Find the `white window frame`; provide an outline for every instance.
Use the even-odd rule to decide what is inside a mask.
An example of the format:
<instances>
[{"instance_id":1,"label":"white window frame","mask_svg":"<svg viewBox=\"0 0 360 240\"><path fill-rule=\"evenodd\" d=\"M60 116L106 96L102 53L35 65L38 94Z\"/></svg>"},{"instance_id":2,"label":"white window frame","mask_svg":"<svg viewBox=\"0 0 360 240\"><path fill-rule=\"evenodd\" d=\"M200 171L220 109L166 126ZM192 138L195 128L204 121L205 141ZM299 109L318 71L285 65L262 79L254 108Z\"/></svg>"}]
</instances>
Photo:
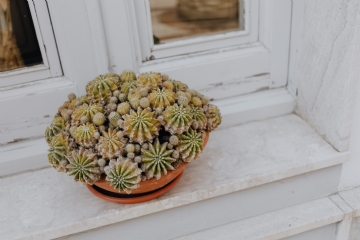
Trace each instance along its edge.
<instances>
[{"instance_id":1,"label":"white window frame","mask_svg":"<svg viewBox=\"0 0 360 240\"><path fill-rule=\"evenodd\" d=\"M49 15L47 10L47 6L45 1L33 0L29 0L28 2L35 30L43 61L44 63L28 67L24 67L8 71L0 72L0 87L5 88L10 86L17 85L38 80L61 76L62 75L62 71L51 24Z\"/></svg>"},{"instance_id":2,"label":"white window frame","mask_svg":"<svg viewBox=\"0 0 360 240\"><path fill-rule=\"evenodd\" d=\"M183 81L195 89L216 100L243 95L259 91L281 88L285 88L287 84L290 36L290 31L292 8L292 1L284 0L255 0L245 1L247 10L246 18L249 25L245 31L246 35L241 35L243 31L235 33L228 33L177 41L172 43L166 43L153 46L150 11L148 0L126 0L128 14L130 19L128 29L134 40L132 47L138 56L137 67L137 72L157 71L169 74L173 78ZM194 50L211 43L214 49L208 49L200 52ZM233 34L240 34L235 36L228 38Z\"/></svg>"},{"instance_id":3,"label":"white window frame","mask_svg":"<svg viewBox=\"0 0 360 240\"><path fill-rule=\"evenodd\" d=\"M153 39L153 33L151 21L151 13L149 0L136 0L134 2L135 6L140 39L142 39L141 48L143 59L141 60L146 61L152 59L157 59L204 51L249 43L256 42L258 38L258 32L259 2L251 0L238 0L244 3L243 4L244 14L243 13L244 21L244 30L232 31L225 33L206 36L196 37L155 45Z\"/></svg>"}]
</instances>

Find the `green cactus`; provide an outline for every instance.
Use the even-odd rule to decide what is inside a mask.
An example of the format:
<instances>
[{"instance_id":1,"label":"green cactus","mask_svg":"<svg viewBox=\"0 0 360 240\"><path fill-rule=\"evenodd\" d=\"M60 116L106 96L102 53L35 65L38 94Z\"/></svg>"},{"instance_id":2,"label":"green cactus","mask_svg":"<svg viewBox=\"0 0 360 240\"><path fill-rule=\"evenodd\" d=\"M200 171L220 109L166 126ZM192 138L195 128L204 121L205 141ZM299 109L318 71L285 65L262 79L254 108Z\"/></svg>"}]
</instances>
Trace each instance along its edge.
<instances>
[{"instance_id":1,"label":"green cactus","mask_svg":"<svg viewBox=\"0 0 360 240\"><path fill-rule=\"evenodd\" d=\"M173 106L168 106L164 112L163 113L164 117L164 121L166 122L165 126L165 130L170 132L172 134L180 134L188 130L192 122L191 114L188 108L174 104Z\"/></svg>"},{"instance_id":2,"label":"green cactus","mask_svg":"<svg viewBox=\"0 0 360 240\"><path fill-rule=\"evenodd\" d=\"M96 125L99 126L103 125L106 120L106 118L104 114L100 112L96 113L92 118L92 122Z\"/></svg>"},{"instance_id":3,"label":"green cactus","mask_svg":"<svg viewBox=\"0 0 360 240\"><path fill-rule=\"evenodd\" d=\"M54 136L55 136L61 132L65 127L65 120L61 117L56 117L52 122L50 126L48 127L47 128L45 132L45 138L48 144L50 144L50 143Z\"/></svg>"},{"instance_id":4,"label":"green cactus","mask_svg":"<svg viewBox=\"0 0 360 240\"><path fill-rule=\"evenodd\" d=\"M120 113L115 112L111 112L108 117L110 124L110 126L116 128L114 127L118 127L118 122L121 118L122 117L118 114Z\"/></svg>"},{"instance_id":5,"label":"green cactus","mask_svg":"<svg viewBox=\"0 0 360 240\"><path fill-rule=\"evenodd\" d=\"M148 108L143 110L139 107L137 111L131 110L129 115L125 115L124 124L124 135L129 137L131 142L136 142L142 144L146 141L152 142L154 138L158 135L159 127L160 124L156 118L154 118L154 113Z\"/></svg>"},{"instance_id":6,"label":"green cactus","mask_svg":"<svg viewBox=\"0 0 360 240\"><path fill-rule=\"evenodd\" d=\"M179 140L179 145L178 143L177 149L180 153L182 160L186 162L190 162L198 158L200 155L203 149L203 140L201 132L197 132L191 128L190 127L189 131L182 134L178 136Z\"/></svg>"},{"instance_id":7,"label":"green cactus","mask_svg":"<svg viewBox=\"0 0 360 240\"><path fill-rule=\"evenodd\" d=\"M68 154L68 142L66 136L62 134L58 134L57 136L53 137L49 145L48 154L48 159L51 166L60 172L65 172L67 171L66 167L67 163L66 155ZM66 162L65 163L65 164L62 163Z\"/></svg>"},{"instance_id":8,"label":"green cactus","mask_svg":"<svg viewBox=\"0 0 360 240\"><path fill-rule=\"evenodd\" d=\"M180 81L174 80L169 80L171 81L173 85L173 89L177 92L178 91L183 91L187 90L188 86Z\"/></svg>"},{"instance_id":9,"label":"green cactus","mask_svg":"<svg viewBox=\"0 0 360 240\"><path fill-rule=\"evenodd\" d=\"M155 89L159 87L157 86L161 86L162 81L162 77L161 74L153 72L148 72L150 73L143 73L138 76L137 81L137 85L140 87L147 87L150 89Z\"/></svg>"},{"instance_id":10,"label":"green cactus","mask_svg":"<svg viewBox=\"0 0 360 240\"><path fill-rule=\"evenodd\" d=\"M153 90L152 91L149 95L149 97L150 103L152 108L164 108L174 103L176 98L174 92L168 89L164 88L162 89L158 88Z\"/></svg>"},{"instance_id":11,"label":"green cactus","mask_svg":"<svg viewBox=\"0 0 360 240\"><path fill-rule=\"evenodd\" d=\"M124 160L126 161L119 162L115 164L107 175L106 180L110 182L110 185L120 192L120 191L124 191L128 194L130 194L133 189L139 188L139 184L141 180L141 169L138 168L136 163L133 163L129 160Z\"/></svg>"},{"instance_id":12,"label":"green cactus","mask_svg":"<svg viewBox=\"0 0 360 240\"><path fill-rule=\"evenodd\" d=\"M92 124L88 123L78 126L73 134L73 138L74 137L77 143L85 147L92 147L96 141L96 138L93 136L96 131L96 127Z\"/></svg>"},{"instance_id":13,"label":"green cactus","mask_svg":"<svg viewBox=\"0 0 360 240\"><path fill-rule=\"evenodd\" d=\"M84 103L84 104L76 108L72 114L72 123L75 124L79 123L81 117L86 116L89 122L90 121L91 121L95 114L99 113L104 113L104 110L102 105L100 104L88 104Z\"/></svg>"},{"instance_id":14,"label":"green cactus","mask_svg":"<svg viewBox=\"0 0 360 240\"><path fill-rule=\"evenodd\" d=\"M210 132L216 129L221 123L222 119L220 111L217 106L213 105L214 104L209 104L206 112L205 113L207 118L207 122L206 131Z\"/></svg>"},{"instance_id":15,"label":"green cactus","mask_svg":"<svg viewBox=\"0 0 360 240\"><path fill-rule=\"evenodd\" d=\"M128 94L131 89L135 89L137 86L136 81L127 81L123 83L122 82L121 88L121 92L125 94ZM120 99L120 101L122 100L124 99ZM119 96L120 98L120 95Z\"/></svg>"},{"instance_id":16,"label":"green cactus","mask_svg":"<svg viewBox=\"0 0 360 240\"><path fill-rule=\"evenodd\" d=\"M190 112L193 120L197 122L198 126L199 126L198 129L205 129L206 127L207 119L204 112L202 108L194 107L196 106L191 105L190 108Z\"/></svg>"},{"instance_id":17,"label":"green cactus","mask_svg":"<svg viewBox=\"0 0 360 240\"><path fill-rule=\"evenodd\" d=\"M136 80L136 74L132 71L128 70L124 70L121 74L120 76L120 80L123 82L132 81L132 80Z\"/></svg>"},{"instance_id":18,"label":"green cactus","mask_svg":"<svg viewBox=\"0 0 360 240\"><path fill-rule=\"evenodd\" d=\"M102 156L103 158L107 159L111 159L115 157L115 156L119 157L124 149L127 139L123 138L119 138L117 134L118 131L110 128L109 127L108 132L103 132L101 137L100 138L99 142L96 147L98 151Z\"/></svg>"},{"instance_id":19,"label":"green cactus","mask_svg":"<svg viewBox=\"0 0 360 240\"><path fill-rule=\"evenodd\" d=\"M111 92L116 90L118 87L120 83L120 79L118 75L113 73L108 73L110 74L101 75L89 83L87 84L86 89L88 95L90 99L98 100L98 101L102 99L107 99L111 96Z\"/></svg>"},{"instance_id":20,"label":"green cactus","mask_svg":"<svg viewBox=\"0 0 360 240\"><path fill-rule=\"evenodd\" d=\"M87 184L91 185L100 179L102 173L98 164L96 156L91 150L84 150L82 147L79 151L74 150L70 155L67 156L69 162L70 162L67 166L68 171L70 176L74 176L74 180L82 182L83 184Z\"/></svg>"},{"instance_id":21,"label":"green cactus","mask_svg":"<svg viewBox=\"0 0 360 240\"><path fill-rule=\"evenodd\" d=\"M161 145L158 139L157 138L154 144L149 144L149 150L146 150L142 149L142 166L143 170L147 173L148 178L152 178L153 176L157 179L160 179L161 175L166 175L168 170L174 170L173 166L171 164L177 160L171 156L174 150L167 150L167 145L168 143L166 142Z\"/></svg>"}]
</instances>

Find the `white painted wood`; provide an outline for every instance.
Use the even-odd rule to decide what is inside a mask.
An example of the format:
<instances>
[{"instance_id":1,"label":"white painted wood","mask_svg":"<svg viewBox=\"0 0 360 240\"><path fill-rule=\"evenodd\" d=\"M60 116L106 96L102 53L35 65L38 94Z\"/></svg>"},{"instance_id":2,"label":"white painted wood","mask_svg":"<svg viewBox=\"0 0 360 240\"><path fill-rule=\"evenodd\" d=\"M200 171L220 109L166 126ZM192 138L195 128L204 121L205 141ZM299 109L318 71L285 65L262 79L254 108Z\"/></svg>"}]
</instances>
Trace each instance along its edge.
<instances>
[{"instance_id":1,"label":"white painted wood","mask_svg":"<svg viewBox=\"0 0 360 240\"><path fill-rule=\"evenodd\" d=\"M342 221L337 225L336 238L336 240L347 240L349 239L350 229L352 224L353 214L353 209L337 194L329 197L344 213L344 216Z\"/></svg>"},{"instance_id":2,"label":"white painted wood","mask_svg":"<svg viewBox=\"0 0 360 240\"><path fill-rule=\"evenodd\" d=\"M224 128L252 121L261 120L273 117L287 114L292 113L294 108L295 102L292 96L284 89L275 89L277 90L265 91L256 93L249 95L215 101L214 102L220 109L223 119L223 121L220 128Z\"/></svg>"},{"instance_id":3,"label":"white painted wood","mask_svg":"<svg viewBox=\"0 0 360 240\"><path fill-rule=\"evenodd\" d=\"M299 63L301 55L302 50L301 49L301 44L303 28L304 3L304 0L296 0L291 2L293 5L292 10L291 33L290 49L289 56L289 66L288 79L288 83L287 87L290 93L296 98L297 96L297 90L299 79Z\"/></svg>"},{"instance_id":4,"label":"white painted wood","mask_svg":"<svg viewBox=\"0 0 360 240\"><path fill-rule=\"evenodd\" d=\"M95 50L95 56L97 64L97 71L101 73L105 73L109 72L109 61L106 42L101 11L100 7L99 0L88 0L84 3L86 3L86 7L88 16L89 24L91 30L94 52Z\"/></svg>"},{"instance_id":5,"label":"white painted wood","mask_svg":"<svg viewBox=\"0 0 360 240\"><path fill-rule=\"evenodd\" d=\"M80 183L74 183L73 179L64 173L58 173L52 168L0 178L0 194L6 194L7 198L0 198L0 208L3 218L0 219L0 236L25 236L32 235L36 239L49 239L84 231L170 209L175 209L182 206L186 209L192 203L200 203L194 209L201 208L204 199L212 199L216 202L216 197L228 195L233 192L237 197L237 202L244 201L237 209L237 219L252 216L313 199L330 195L337 191L337 187L340 177L341 164L348 159L349 153L338 153L300 118L295 115L290 115L281 117L255 122L213 132L202 156L187 167L183 177L174 190L155 200L145 203L133 205L124 205L107 202L92 196L90 192ZM231 212L236 204L228 204L226 213ZM252 203L259 207L251 209L246 207L246 203ZM226 221L227 213L218 218ZM25 146L12 147L18 151ZM231 198L224 198L223 206ZM263 201L266 197L269 201L267 206ZM206 220L200 226L206 229ZM13 214L19 214L19 217L12 218ZM41 160L47 162L46 155ZM270 187L263 184L274 183ZM2 151L1 154L8 154L8 151ZM241 194L242 190L250 190ZM231 145L227 139L232 139ZM8 188L12 189L10 195ZM220 214L222 209L218 208Z\"/></svg>"},{"instance_id":6,"label":"white painted wood","mask_svg":"<svg viewBox=\"0 0 360 240\"><path fill-rule=\"evenodd\" d=\"M291 19L292 1L284 0L272 0L272 14L270 35L271 41L270 45L271 59L271 72L270 76L271 80L271 88L276 88L286 86L288 77L289 52L290 32Z\"/></svg>"},{"instance_id":7,"label":"white painted wood","mask_svg":"<svg viewBox=\"0 0 360 240\"><path fill-rule=\"evenodd\" d=\"M186 54L220 48L256 42L258 38L258 17L259 1L257 0L252 1L248 0L244 0L244 18L245 22L244 26L244 30L231 32L209 36L203 36L156 45L153 42L153 34L151 22L150 5L148 0L137 0L135 7L137 16L144 15L138 18L139 35L142 41L148 41L142 45L151 47L150 56L145 54L150 52L146 49L143 53L143 60L149 60L151 55L156 59L157 59Z\"/></svg>"},{"instance_id":8,"label":"white painted wood","mask_svg":"<svg viewBox=\"0 0 360 240\"><path fill-rule=\"evenodd\" d=\"M324 198L310 202L309 202L259 216L243 220L201 232L178 238L176 240L200 240L204 239L208 240L215 239L226 239L230 240L234 239L261 240L275 240L290 236L307 231L321 227L341 221L344 213L330 200L328 198Z\"/></svg>"},{"instance_id":9,"label":"white painted wood","mask_svg":"<svg viewBox=\"0 0 360 240\"><path fill-rule=\"evenodd\" d=\"M68 236L58 239L65 240L88 240L101 238L101 236L106 236L110 238L115 238L120 235L127 236L127 240L149 239L147 240L172 239L204 230L209 229L263 214L317 199L326 196L330 192L336 191L336 186L338 181L333 178L335 173L338 177L340 173L340 166L338 166L286 179L280 181L209 199L151 214L137 218ZM134 231L134 229L140 229L143 231ZM262 200L266 198L266 205ZM218 239L228 239L224 237ZM335 235L336 227L333 234Z\"/></svg>"},{"instance_id":10,"label":"white painted wood","mask_svg":"<svg viewBox=\"0 0 360 240\"><path fill-rule=\"evenodd\" d=\"M4 72L0 72L0 87L5 87L48 78L53 77L61 76L62 72L57 51L49 17L46 2L43 0L37 0L33 1L28 1L31 14L40 49L43 61L43 63L35 66L22 68Z\"/></svg>"},{"instance_id":11,"label":"white painted wood","mask_svg":"<svg viewBox=\"0 0 360 240\"><path fill-rule=\"evenodd\" d=\"M105 37L107 45L110 64L110 71L119 74L124 70L128 69L130 70L137 71L141 63L141 55L138 35L136 25L137 20L135 17L134 10L132 7L132 2L130 5L127 1L109 0L101 0L100 3L104 27Z\"/></svg>"},{"instance_id":12,"label":"white painted wood","mask_svg":"<svg viewBox=\"0 0 360 240\"><path fill-rule=\"evenodd\" d=\"M157 71L168 74L171 78L179 80L187 84L192 88L198 90L213 99L227 98L248 93L254 91L254 88L250 89L243 85L250 85L256 81L251 81L257 75L264 75L269 74L270 70L269 60L270 56L269 51L260 44L254 44L251 48L229 49L226 51L215 51L210 54L195 54L190 58L186 57L182 58L180 57L173 61L151 61L140 68L139 72ZM231 92L227 95L221 90L223 85L238 85L236 90ZM256 83L254 84L262 88L269 86L264 80L261 86Z\"/></svg>"},{"instance_id":13,"label":"white painted wood","mask_svg":"<svg viewBox=\"0 0 360 240\"><path fill-rule=\"evenodd\" d=\"M67 79L62 77L48 81L35 82L31 85L26 87L4 92L1 96L0 101L0 109L6 113L1 116L0 121L0 144L17 141L38 136L43 137L46 128L51 122L58 108L67 98L67 94L70 92L76 92L76 85Z\"/></svg>"},{"instance_id":14,"label":"white painted wood","mask_svg":"<svg viewBox=\"0 0 360 240\"><path fill-rule=\"evenodd\" d=\"M304 9L303 32L301 42L301 56L299 64L298 101L297 113L302 117L339 151L347 151L349 147L352 120L356 98L355 97L358 92L360 71L360 8L358 0L352 0L344 2L333 0L328 1L305 1Z\"/></svg>"}]
</instances>

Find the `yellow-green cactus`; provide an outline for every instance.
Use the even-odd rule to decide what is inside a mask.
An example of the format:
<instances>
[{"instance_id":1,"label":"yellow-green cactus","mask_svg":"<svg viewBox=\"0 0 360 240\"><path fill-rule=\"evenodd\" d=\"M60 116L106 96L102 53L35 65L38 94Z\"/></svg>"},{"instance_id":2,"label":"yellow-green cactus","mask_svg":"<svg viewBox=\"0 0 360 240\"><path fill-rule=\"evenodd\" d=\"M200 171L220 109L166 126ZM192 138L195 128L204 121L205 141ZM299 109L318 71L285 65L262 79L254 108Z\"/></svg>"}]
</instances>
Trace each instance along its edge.
<instances>
[{"instance_id":1,"label":"yellow-green cactus","mask_svg":"<svg viewBox=\"0 0 360 240\"><path fill-rule=\"evenodd\" d=\"M61 117L56 117L52 122L50 126L48 127L47 128L45 132L45 139L49 145L53 137L60 133L65 127L65 120Z\"/></svg>"},{"instance_id":2,"label":"yellow-green cactus","mask_svg":"<svg viewBox=\"0 0 360 240\"><path fill-rule=\"evenodd\" d=\"M108 117L110 124L111 127L118 127L118 122L121 118L122 117L118 114L120 113L115 112L111 112Z\"/></svg>"},{"instance_id":3,"label":"yellow-green cactus","mask_svg":"<svg viewBox=\"0 0 360 240\"><path fill-rule=\"evenodd\" d=\"M173 88L176 92L179 91L183 91L187 90L188 86L180 81L174 80L170 80L172 83L174 88Z\"/></svg>"},{"instance_id":4,"label":"yellow-green cactus","mask_svg":"<svg viewBox=\"0 0 360 240\"><path fill-rule=\"evenodd\" d=\"M189 109L185 107L175 104L171 106L168 106L164 112L163 112L165 124L165 130L170 132L172 134L180 134L188 130L192 122L191 114Z\"/></svg>"},{"instance_id":5,"label":"yellow-green cactus","mask_svg":"<svg viewBox=\"0 0 360 240\"><path fill-rule=\"evenodd\" d=\"M137 81L137 85L140 87L147 87L150 89L155 89L159 87L157 86L161 86L162 81L162 77L161 74L154 72L151 72L147 73L143 73L138 76Z\"/></svg>"},{"instance_id":6,"label":"yellow-green cactus","mask_svg":"<svg viewBox=\"0 0 360 240\"><path fill-rule=\"evenodd\" d=\"M118 75L113 73L108 73L110 74L101 75L89 83L87 84L86 89L88 96L92 99L96 100L107 99L111 96L111 92L116 90L118 87L120 83L120 79Z\"/></svg>"},{"instance_id":7,"label":"yellow-green cactus","mask_svg":"<svg viewBox=\"0 0 360 240\"><path fill-rule=\"evenodd\" d=\"M68 153L68 141L65 135L61 134L59 134L53 138L52 139L49 145L48 155L48 159L51 166L60 172L66 172L66 166L68 162L66 158L66 156Z\"/></svg>"},{"instance_id":8,"label":"yellow-green cactus","mask_svg":"<svg viewBox=\"0 0 360 240\"><path fill-rule=\"evenodd\" d=\"M222 119L220 111L218 107L212 104L209 104L206 112L205 112L207 119L207 124L206 129L209 133L210 132L216 129L221 123Z\"/></svg>"},{"instance_id":9,"label":"yellow-green cactus","mask_svg":"<svg viewBox=\"0 0 360 240\"><path fill-rule=\"evenodd\" d=\"M203 149L203 140L201 132L197 132L191 128L190 127L189 131L182 134L178 136L179 140L179 145L178 143L177 149L180 153L182 160L186 162L190 162L198 158L200 155Z\"/></svg>"},{"instance_id":10,"label":"yellow-green cactus","mask_svg":"<svg viewBox=\"0 0 360 240\"><path fill-rule=\"evenodd\" d=\"M202 107L201 109L197 107L193 106L190 106L190 112L193 120L197 122L198 126L198 129L205 129L206 127L207 119L204 113Z\"/></svg>"},{"instance_id":11,"label":"yellow-green cactus","mask_svg":"<svg viewBox=\"0 0 360 240\"><path fill-rule=\"evenodd\" d=\"M125 161L119 162L115 164L107 175L106 180L109 181L111 186L112 186L120 192L120 191L124 191L129 194L130 194L133 189L139 188L139 184L141 180L141 169L138 168L136 163L132 163L129 159Z\"/></svg>"},{"instance_id":12,"label":"yellow-green cactus","mask_svg":"<svg viewBox=\"0 0 360 240\"><path fill-rule=\"evenodd\" d=\"M107 159L111 159L115 157L119 157L124 149L127 139L123 138L124 137L119 138L117 134L118 131L110 128L109 127L108 132L103 132L98 144L96 147L98 151L102 156L103 158Z\"/></svg>"},{"instance_id":13,"label":"yellow-green cactus","mask_svg":"<svg viewBox=\"0 0 360 240\"><path fill-rule=\"evenodd\" d=\"M148 108L143 110L139 107L137 111L131 110L130 114L124 117L124 135L129 137L131 142L137 142L141 144L147 141L152 142L154 138L158 135L159 127L160 124L156 118L154 118L154 113Z\"/></svg>"},{"instance_id":14,"label":"yellow-green cactus","mask_svg":"<svg viewBox=\"0 0 360 240\"><path fill-rule=\"evenodd\" d=\"M103 125L106 120L106 119L105 115L101 112L96 113L92 118L92 122L96 125L99 126Z\"/></svg>"},{"instance_id":15,"label":"yellow-green cactus","mask_svg":"<svg viewBox=\"0 0 360 240\"><path fill-rule=\"evenodd\" d=\"M75 124L79 122L81 118L81 117L86 116L89 122L90 121L91 121L95 114L99 113L104 113L104 110L102 105L100 104L88 104L84 103L84 104L76 108L72 114L72 123Z\"/></svg>"},{"instance_id":16,"label":"yellow-green cactus","mask_svg":"<svg viewBox=\"0 0 360 240\"><path fill-rule=\"evenodd\" d=\"M98 165L96 155L90 150L85 150L82 148L78 151L73 150L71 154L67 157L70 163L66 166L69 172L69 176L74 176L74 180L82 182L84 184L89 184L91 185L100 179L102 173Z\"/></svg>"},{"instance_id":17,"label":"yellow-green cactus","mask_svg":"<svg viewBox=\"0 0 360 240\"><path fill-rule=\"evenodd\" d=\"M137 86L136 81L127 81L123 83L122 82L121 88L121 92L125 94L128 94L131 89L135 89ZM119 97L120 101L124 99L120 99L120 94Z\"/></svg>"},{"instance_id":18,"label":"yellow-green cactus","mask_svg":"<svg viewBox=\"0 0 360 240\"><path fill-rule=\"evenodd\" d=\"M136 74L132 71L128 70L124 70L121 74L120 76L120 80L123 82L129 81L136 80Z\"/></svg>"},{"instance_id":19,"label":"yellow-green cactus","mask_svg":"<svg viewBox=\"0 0 360 240\"><path fill-rule=\"evenodd\" d=\"M150 93L148 99L149 97L150 103L152 108L164 108L174 103L176 98L175 93L172 91L168 89L164 88L162 89L158 88L156 89L155 89Z\"/></svg>"},{"instance_id":20,"label":"yellow-green cactus","mask_svg":"<svg viewBox=\"0 0 360 240\"><path fill-rule=\"evenodd\" d=\"M147 150L142 149L142 167L143 169L146 173L148 178L152 178L153 176L157 179L160 179L161 175L166 175L168 170L174 170L174 168L171 164L177 160L171 156L174 150L167 150L167 144L169 143L165 142L161 146L159 140L157 139L154 144L149 144L149 149Z\"/></svg>"},{"instance_id":21,"label":"yellow-green cactus","mask_svg":"<svg viewBox=\"0 0 360 240\"><path fill-rule=\"evenodd\" d=\"M96 140L93 135L96 131L95 125L88 123L78 126L73 134L73 138L74 137L77 143L85 147L92 147L96 141Z\"/></svg>"}]
</instances>

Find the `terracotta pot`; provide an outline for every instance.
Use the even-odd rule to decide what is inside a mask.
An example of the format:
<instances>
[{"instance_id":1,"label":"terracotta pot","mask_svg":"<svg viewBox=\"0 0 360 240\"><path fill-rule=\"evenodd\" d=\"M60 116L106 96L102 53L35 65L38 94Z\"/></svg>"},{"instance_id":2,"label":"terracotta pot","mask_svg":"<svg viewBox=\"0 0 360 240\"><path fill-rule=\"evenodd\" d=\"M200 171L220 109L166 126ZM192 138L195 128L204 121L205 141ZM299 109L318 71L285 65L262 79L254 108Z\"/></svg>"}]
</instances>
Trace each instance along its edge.
<instances>
[{"instance_id":1,"label":"terracotta pot","mask_svg":"<svg viewBox=\"0 0 360 240\"><path fill-rule=\"evenodd\" d=\"M104 177L93 185L87 185L88 189L95 195L105 200L120 203L137 203L147 201L155 198L165 193L175 186L180 179L184 170L188 163L181 163L178 168L172 171L168 171L167 175L163 176L158 180L154 178L146 181L140 182L140 187L132 191L130 195L125 192L116 190L111 186L109 181L106 181ZM204 149L209 139L209 134L207 131L203 145Z\"/></svg>"}]
</instances>

